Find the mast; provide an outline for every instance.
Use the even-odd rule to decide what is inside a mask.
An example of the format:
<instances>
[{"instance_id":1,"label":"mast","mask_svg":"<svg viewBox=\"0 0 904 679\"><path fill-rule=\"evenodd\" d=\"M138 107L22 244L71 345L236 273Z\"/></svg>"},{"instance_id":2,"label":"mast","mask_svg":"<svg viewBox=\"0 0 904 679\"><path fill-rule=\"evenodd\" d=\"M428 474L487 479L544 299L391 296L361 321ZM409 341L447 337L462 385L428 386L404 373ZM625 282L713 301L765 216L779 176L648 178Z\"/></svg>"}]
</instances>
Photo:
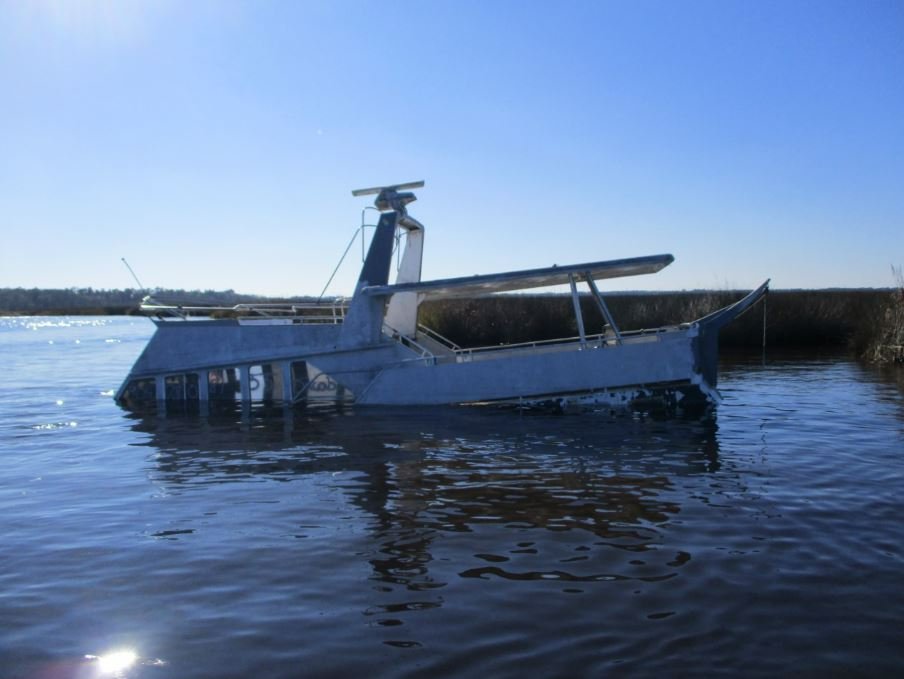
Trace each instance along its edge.
<instances>
[{"instance_id":1,"label":"mast","mask_svg":"<svg viewBox=\"0 0 904 679\"><path fill-rule=\"evenodd\" d=\"M396 229L401 227L407 231L406 246L396 282L420 282L422 262L424 226L407 213L407 205L416 200L415 193L401 190L424 187L423 181L356 190L351 193L356 197L376 194L375 206L382 213L365 260L340 336L340 346L351 346L376 343L380 339L384 322L399 333L413 337L416 333L418 300L417 293L401 293L393 296L387 304L387 299L360 294L363 287L388 284Z\"/></svg>"}]
</instances>

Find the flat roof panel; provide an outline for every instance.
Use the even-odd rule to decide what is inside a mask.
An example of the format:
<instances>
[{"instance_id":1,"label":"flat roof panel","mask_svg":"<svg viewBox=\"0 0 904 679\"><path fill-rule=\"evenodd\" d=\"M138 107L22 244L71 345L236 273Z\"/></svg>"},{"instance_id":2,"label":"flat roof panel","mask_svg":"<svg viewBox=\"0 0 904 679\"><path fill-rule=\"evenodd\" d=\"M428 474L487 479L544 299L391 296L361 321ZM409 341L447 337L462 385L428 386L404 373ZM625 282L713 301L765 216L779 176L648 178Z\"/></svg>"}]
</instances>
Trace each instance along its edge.
<instances>
[{"instance_id":1,"label":"flat roof panel","mask_svg":"<svg viewBox=\"0 0 904 679\"><path fill-rule=\"evenodd\" d=\"M568 284L572 275L581 279L586 275L596 280L655 273L675 261L671 254L662 254L635 258L621 259L498 273L391 285L369 286L363 290L367 295L386 296L404 292L418 292L428 298L443 297L463 297Z\"/></svg>"}]
</instances>

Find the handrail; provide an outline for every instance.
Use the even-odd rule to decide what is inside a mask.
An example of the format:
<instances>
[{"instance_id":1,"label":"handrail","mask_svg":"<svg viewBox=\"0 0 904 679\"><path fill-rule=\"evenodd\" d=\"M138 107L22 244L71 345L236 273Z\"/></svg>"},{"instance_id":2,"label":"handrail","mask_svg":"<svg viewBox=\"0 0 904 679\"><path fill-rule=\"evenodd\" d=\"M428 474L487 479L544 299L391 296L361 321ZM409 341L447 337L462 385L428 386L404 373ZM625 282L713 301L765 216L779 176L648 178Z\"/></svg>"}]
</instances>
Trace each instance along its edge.
<instances>
[{"instance_id":1,"label":"handrail","mask_svg":"<svg viewBox=\"0 0 904 679\"><path fill-rule=\"evenodd\" d=\"M416 327L428 337L435 340L450 349L456 352L461 351L462 347L453 341L447 338L436 331L420 323L418 323Z\"/></svg>"},{"instance_id":2,"label":"handrail","mask_svg":"<svg viewBox=\"0 0 904 679\"><path fill-rule=\"evenodd\" d=\"M343 322L348 305L344 300L338 299L330 302L272 303L242 303L230 306L210 305L185 305L142 302L139 308L142 312L159 315L170 315L185 319L192 313L201 313L208 314L216 312L247 313L257 314L266 318L279 318L290 317L309 322L327 322L337 324ZM325 313L317 314L304 313L311 311L319 311Z\"/></svg>"},{"instance_id":3,"label":"handrail","mask_svg":"<svg viewBox=\"0 0 904 679\"><path fill-rule=\"evenodd\" d=\"M436 356L428 349L419 343L414 339L401 333L385 323L383 325L383 332L391 338L404 346L414 349L420 353L419 359L431 359L436 360Z\"/></svg>"},{"instance_id":4,"label":"handrail","mask_svg":"<svg viewBox=\"0 0 904 679\"><path fill-rule=\"evenodd\" d=\"M596 341L603 342L606 337L605 333L597 335L585 335L584 339L579 336L564 338L559 338L548 340L542 340L510 344L504 344L462 349L455 353L459 355L469 355L477 353L488 353L496 351L504 351L512 349L530 348L534 347L549 346L560 344L584 343L589 346Z\"/></svg>"},{"instance_id":5,"label":"handrail","mask_svg":"<svg viewBox=\"0 0 904 679\"><path fill-rule=\"evenodd\" d=\"M511 344L494 345L472 348L464 348L456 350L456 355L469 355L475 353L485 353L515 349L534 347L550 346L558 344L565 344L580 343L582 338L577 336L574 337L550 339ZM584 339L589 346L596 342L603 346L610 342L615 343L615 336L605 333L593 335L586 335ZM621 339L650 335L659 335L667 328L621 332Z\"/></svg>"}]
</instances>

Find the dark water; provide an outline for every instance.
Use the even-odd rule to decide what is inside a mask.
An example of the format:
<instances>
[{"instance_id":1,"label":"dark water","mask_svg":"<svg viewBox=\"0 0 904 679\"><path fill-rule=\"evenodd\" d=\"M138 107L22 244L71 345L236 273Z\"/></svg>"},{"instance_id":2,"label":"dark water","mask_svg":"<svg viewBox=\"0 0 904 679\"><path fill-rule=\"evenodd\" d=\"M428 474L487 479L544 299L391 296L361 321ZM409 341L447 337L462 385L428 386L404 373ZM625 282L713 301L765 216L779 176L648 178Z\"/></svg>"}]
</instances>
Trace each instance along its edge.
<instances>
[{"instance_id":1,"label":"dark water","mask_svg":"<svg viewBox=\"0 0 904 679\"><path fill-rule=\"evenodd\" d=\"M723 403L714 422L615 420L591 413L561 416L463 409L248 413L216 418L135 418L115 407L111 395L152 330L146 319L31 319L0 319L0 631L0 677L305 677L701 675L893 675L904 667L904 459L904 399L895 374L882 374L841 359L732 362L723 366Z\"/></svg>"}]
</instances>

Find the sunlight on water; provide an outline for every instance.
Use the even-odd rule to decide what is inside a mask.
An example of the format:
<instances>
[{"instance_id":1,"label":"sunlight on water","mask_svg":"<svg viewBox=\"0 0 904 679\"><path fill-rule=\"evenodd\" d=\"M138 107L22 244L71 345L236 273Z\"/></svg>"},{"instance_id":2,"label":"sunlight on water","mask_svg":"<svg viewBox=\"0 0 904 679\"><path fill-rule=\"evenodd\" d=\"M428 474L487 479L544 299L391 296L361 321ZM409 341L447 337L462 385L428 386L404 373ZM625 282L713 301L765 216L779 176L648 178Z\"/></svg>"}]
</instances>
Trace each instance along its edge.
<instances>
[{"instance_id":1,"label":"sunlight on water","mask_svg":"<svg viewBox=\"0 0 904 679\"><path fill-rule=\"evenodd\" d=\"M75 421L70 421L66 422L62 422L50 423L34 425L31 428L35 430L54 430L64 428L73 428L78 426L78 423Z\"/></svg>"},{"instance_id":2,"label":"sunlight on water","mask_svg":"<svg viewBox=\"0 0 904 679\"><path fill-rule=\"evenodd\" d=\"M110 675L120 674L129 669L135 664L139 657L135 651L131 649L123 649L114 651L99 656L85 656L89 659L95 660L100 673Z\"/></svg>"},{"instance_id":3,"label":"sunlight on water","mask_svg":"<svg viewBox=\"0 0 904 679\"><path fill-rule=\"evenodd\" d=\"M129 648L119 648L100 655L87 654L84 658L93 672L90 676L90 679L126 679L135 675L129 670L135 670L140 667L150 667L161 668L167 665L166 661L158 658L142 659L136 650ZM89 679L81 672L78 676L83 679Z\"/></svg>"},{"instance_id":4,"label":"sunlight on water","mask_svg":"<svg viewBox=\"0 0 904 679\"><path fill-rule=\"evenodd\" d=\"M111 317L35 317L23 316L19 317L0 317L0 327L14 328L19 327L34 331L45 329L62 328L96 328L105 327L117 321Z\"/></svg>"}]
</instances>

